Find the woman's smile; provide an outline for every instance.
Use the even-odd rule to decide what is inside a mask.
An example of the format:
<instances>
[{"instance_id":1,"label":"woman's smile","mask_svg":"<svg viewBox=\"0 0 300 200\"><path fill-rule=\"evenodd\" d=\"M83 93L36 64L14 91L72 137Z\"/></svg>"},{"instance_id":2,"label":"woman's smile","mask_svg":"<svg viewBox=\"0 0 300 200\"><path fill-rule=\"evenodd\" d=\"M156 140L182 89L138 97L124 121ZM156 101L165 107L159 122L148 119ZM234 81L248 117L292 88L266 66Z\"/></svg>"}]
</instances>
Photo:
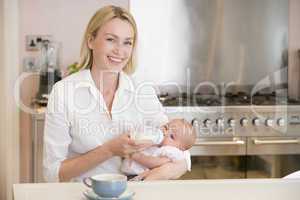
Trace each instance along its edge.
<instances>
[{"instance_id":1,"label":"woman's smile","mask_svg":"<svg viewBox=\"0 0 300 200\"><path fill-rule=\"evenodd\" d=\"M108 59L111 64L115 64L118 65L124 62L125 59L126 61L126 58L124 58L113 56L107 56Z\"/></svg>"}]
</instances>

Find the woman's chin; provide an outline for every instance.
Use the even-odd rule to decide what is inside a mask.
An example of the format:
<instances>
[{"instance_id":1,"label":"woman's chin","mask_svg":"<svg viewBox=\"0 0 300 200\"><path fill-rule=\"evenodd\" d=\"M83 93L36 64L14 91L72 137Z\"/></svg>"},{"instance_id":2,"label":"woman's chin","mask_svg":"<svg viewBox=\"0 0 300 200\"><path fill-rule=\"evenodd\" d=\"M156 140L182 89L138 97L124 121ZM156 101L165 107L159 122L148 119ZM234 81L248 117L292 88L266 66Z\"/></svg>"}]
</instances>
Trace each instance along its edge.
<instances>
[{"instance_id":1,"label":"woman's chin","mask_svg":"<svg viewBox=\"0 0 300 200\"><path fill-rule=\"evenodd\" d=\"M119 64L110 64L109 67L110 70L120 72L125 68L125 64L123 63Z\"/></svg>"},{"instance_id":2,"label":"woman's chin","mask_svg":"<svg viewBox=\"0 0 300 200\"><path fill-rule=\"evenodd\" d=\"M122 66L112 66L107 70L111 70L113 72L121 72L124 68L123 64Z\"/></svg>"},{"instance_id":3,"label":"woman's chin","mask_svg":"<svg viewBox=\"0 0 300 200\"><path fill-rule=\"evenodd\" d=\"M102 71L113 72L121 72L124 68L125 67L124 64L120 65L112 64L108 64L110 65L106 65L106 67L104 67L98 68Z\"/></svg>"}]
</instances>

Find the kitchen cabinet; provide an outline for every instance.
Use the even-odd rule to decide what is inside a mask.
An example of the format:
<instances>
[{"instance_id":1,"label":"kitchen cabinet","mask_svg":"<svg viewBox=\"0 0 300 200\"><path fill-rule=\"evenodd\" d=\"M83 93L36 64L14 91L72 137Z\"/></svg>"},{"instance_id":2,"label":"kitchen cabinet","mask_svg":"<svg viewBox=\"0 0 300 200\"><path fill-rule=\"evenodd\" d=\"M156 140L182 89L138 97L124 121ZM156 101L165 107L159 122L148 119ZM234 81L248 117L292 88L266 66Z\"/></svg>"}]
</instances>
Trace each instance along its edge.
<instances>
[{"instance_id":1,"label":"kitchen cabinet","mask_svg":"<svg viewBox=\"0 0 300 200\"><path fill-rule=\"evenodd\" d=\"M36 114L32 115L32 159L32 167L32 175L33 173L32 181L36 183L40 182L44 182L43 175L43 140L44 120L44 114Z\"/></svg>"}]
</instances>

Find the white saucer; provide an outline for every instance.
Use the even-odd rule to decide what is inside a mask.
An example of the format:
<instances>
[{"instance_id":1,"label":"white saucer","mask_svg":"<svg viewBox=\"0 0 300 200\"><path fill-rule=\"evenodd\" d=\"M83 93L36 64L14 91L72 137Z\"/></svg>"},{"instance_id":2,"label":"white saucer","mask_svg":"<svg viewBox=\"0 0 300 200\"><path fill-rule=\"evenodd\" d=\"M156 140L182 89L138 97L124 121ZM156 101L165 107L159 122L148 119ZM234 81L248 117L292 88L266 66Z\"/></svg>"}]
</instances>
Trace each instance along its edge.
<instances>
[{"instance_id":1,"label":"white saucer","mask_svg":"<svg viewBox=\"0 0 300 200\"><path fill-rule=\"evenodd\" d=\"M135 193L134 192L127 189L127 190L118 197L109 198L103 197L98 196L98 195L91 190L87 190L83 192L84 196L90 200L131 200Z\"/></svg>"}]
</instances>

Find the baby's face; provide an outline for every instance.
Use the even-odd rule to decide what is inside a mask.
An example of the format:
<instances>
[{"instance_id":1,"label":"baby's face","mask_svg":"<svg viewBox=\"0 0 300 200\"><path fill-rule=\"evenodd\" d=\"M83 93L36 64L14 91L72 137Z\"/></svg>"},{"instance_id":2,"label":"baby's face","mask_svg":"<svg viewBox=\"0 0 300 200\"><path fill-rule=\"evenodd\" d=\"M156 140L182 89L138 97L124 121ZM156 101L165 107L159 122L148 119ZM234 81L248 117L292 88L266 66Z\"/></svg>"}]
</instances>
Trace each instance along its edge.
<instances>
[{"instance_id":1,"label":"baby's face","mask_svg":"<svg viewBox=\"0 0 300 200\"><path fill-rule=\"evenodd\" d=\"M182 149L182 139L181 139L183 128L184 128L182 123L178 120L173 120L163 126L161 128L164 133L164 139L162 143L163 146L172 146Z\"/></svg>"}]
</instances>

